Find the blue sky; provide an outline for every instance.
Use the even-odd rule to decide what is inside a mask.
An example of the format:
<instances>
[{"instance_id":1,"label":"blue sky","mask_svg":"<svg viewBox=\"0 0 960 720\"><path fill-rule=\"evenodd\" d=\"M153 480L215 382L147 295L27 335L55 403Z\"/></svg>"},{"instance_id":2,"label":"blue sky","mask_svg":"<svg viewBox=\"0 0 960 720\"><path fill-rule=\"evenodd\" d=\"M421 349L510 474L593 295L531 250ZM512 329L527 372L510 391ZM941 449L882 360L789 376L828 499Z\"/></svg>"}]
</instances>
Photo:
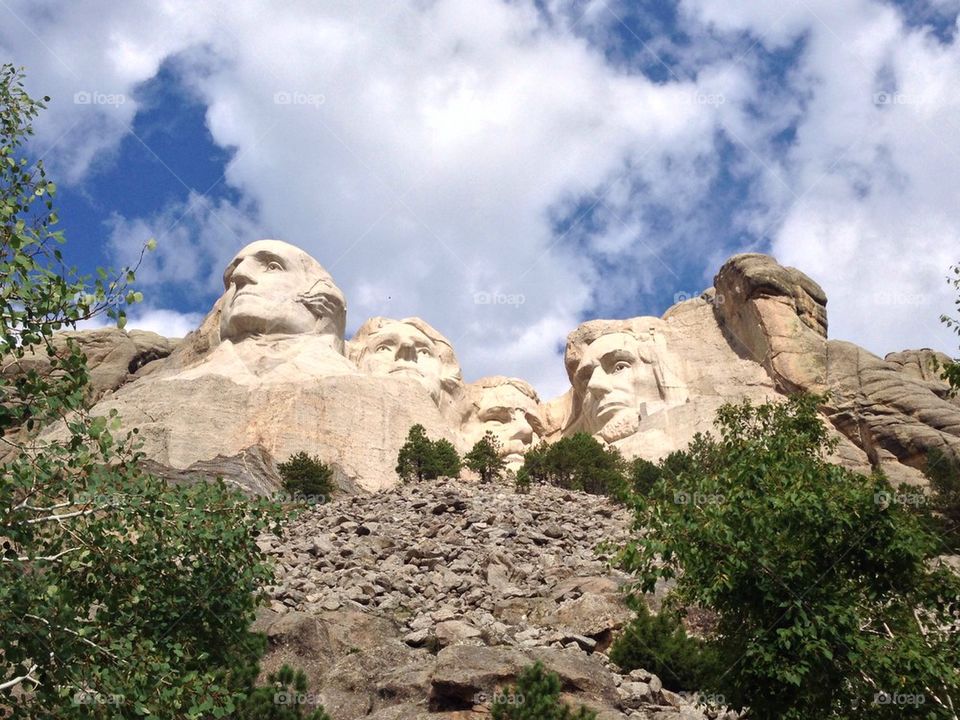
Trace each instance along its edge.
<instances>
[{"instance_id":1,"label":"blue sky","mask_svg":"<svg viewBox=\"0 0 960 720\"><path fill-rule=\"evenodd\" d=\"M960 48L956 44L958 0L898 3L861 0L619 2L615 0L435 0L414 5L284 3L132 3L0 1L0 48L4 59L26 67L31 92L53 97L33 144L56 176L68 257L85 270L130 263L150 236L160 244L139 275L146 301L130 323L176 336L196 326L218 295L221 269L241 246L262 236L283 238L305 248L330 270L348 299L348 333L372 315L420 315L451 337L468 380L494 373L527 377L548 398L567 387L558 351L566 334L585 318L659 315L676 300L704 290L729 254L764 251L808 273L828 291L831 336L856 341L877 354L924 345L956 353L957 341L936 319L953 304L944 277L950 263L960 261L960 133Z\"/></svg>"}]
</instances>

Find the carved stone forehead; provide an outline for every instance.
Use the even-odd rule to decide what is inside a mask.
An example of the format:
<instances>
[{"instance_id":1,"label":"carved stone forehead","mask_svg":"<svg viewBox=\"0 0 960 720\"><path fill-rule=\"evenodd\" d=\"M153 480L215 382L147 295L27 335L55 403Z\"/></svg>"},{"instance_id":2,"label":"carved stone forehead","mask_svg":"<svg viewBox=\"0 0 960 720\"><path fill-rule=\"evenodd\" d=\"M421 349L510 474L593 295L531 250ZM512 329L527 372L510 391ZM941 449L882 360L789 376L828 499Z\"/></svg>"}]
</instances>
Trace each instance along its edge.
<instances>
[{"instance_id":1,"label":"carved stone forehead","mask_svg":"<svg viewBox=\"0 0 960 720\"><path fill-rule=\"evenodd\" d=\"M316 283L318 288L323 285L325 290L342 297L342 293L334 282L332 277L320 263L300 248L283 241L271 239L263 239L249 244L239 251L227 266L224 272L224 287L229 287L231 276L238 265L248 257L256 257L265 262L278 261L290 271L300 272L306 277L304 291L309 290L312 283Z\"/></svg>"},{"instance_id":2,"label":"carved stone forehead","mask_svg":"<svg viewBox=\"0 0 960 720\"><path fill-rule=\"evenodd\" d=\"M663 332L665 325L660 318L647 316L623 320L594 320L583 323L568 335L564 361L569 380L573 384L577 371L589 346L601 337L613 334L624 334L635 340L638 353L642 353L644 347L658 334Z\"/></svg>"},{"instance_id":3,"label":"carved stone forehead","mask_svg":"<svg viewBox=\"0 0 960 720\"><path fill-rule=\"evenodd\" d=\"M368 320L358 329L351 342L361 346L366 347L373 337L382 332L389 332L392 328L405 325L418 331L434 344L443 363L459 370L459 363L447 338L421 318L415 317L404 318L400 320L378 316Z\"/></svg>"}]
</instances>

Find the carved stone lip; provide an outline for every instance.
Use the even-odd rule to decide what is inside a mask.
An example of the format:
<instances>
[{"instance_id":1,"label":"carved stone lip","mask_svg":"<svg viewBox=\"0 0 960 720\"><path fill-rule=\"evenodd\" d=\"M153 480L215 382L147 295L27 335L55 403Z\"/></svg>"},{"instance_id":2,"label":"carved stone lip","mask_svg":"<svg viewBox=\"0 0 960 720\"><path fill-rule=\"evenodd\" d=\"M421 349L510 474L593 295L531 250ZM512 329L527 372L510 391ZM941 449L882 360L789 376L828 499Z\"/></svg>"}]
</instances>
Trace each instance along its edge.
<instances>
[{"instance_id":1,"label":"carved stone lip","mask_svg":"<svg viewBox=\"0 0 960 720\"><path fill-rule=\"evenodd\" d=\"M411 374L423 377L424 375L417 367L409 366L400 366L392 368L389 372L389 374Z\"/></svg>"},{"instance_id":2,"label":"carved stone lip","mask_svg":"<svg viewBox=\"0 0 960 720\"><path fill-rule=\"evenodd\" d=\"M598 416L612 413L627 409L631 406L624 401L618 400L608 400L600 403L597 407L597 412Z\"/></svg>"}]
</instances>

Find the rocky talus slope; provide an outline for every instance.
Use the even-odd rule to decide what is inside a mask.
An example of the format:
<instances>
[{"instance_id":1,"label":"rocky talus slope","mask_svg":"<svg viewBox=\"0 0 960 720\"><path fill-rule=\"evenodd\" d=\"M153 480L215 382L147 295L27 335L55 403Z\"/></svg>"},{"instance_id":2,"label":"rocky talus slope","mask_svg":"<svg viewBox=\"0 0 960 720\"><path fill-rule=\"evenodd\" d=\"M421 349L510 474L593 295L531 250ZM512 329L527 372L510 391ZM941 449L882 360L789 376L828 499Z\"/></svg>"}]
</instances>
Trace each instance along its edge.
<instances>
[{"instance_id":1,"label":"rocky talus slope","mask_svg":"<svg viewBox=\"0 0 960 720\"><path fill-rule=\"evenodd\" d=\"M689 698L664 690L658 678L642 670L621 674L605 654L616 632L631 618L621 591L630 578L611 568L599 546L605 541L619 547L628 535L631 518L627 510L599 497L543 486L519 496L508 485L483 485L441 480L400 486L377 495L347 497L312 508L290 522L282 538L266 534L258 541L277 563L277 584L269 589L271 604L262 611L255 627L267 633L271 647L263 664L264 674L287 662L303 667L310 681L309 704L322 703L335 720L362 718L398 720L489 717L492 695L511 681L522 667L538 660L561 677L567 701L596 709L602 720L626 718L711 718Z\"/></svg>"}]
</instances>

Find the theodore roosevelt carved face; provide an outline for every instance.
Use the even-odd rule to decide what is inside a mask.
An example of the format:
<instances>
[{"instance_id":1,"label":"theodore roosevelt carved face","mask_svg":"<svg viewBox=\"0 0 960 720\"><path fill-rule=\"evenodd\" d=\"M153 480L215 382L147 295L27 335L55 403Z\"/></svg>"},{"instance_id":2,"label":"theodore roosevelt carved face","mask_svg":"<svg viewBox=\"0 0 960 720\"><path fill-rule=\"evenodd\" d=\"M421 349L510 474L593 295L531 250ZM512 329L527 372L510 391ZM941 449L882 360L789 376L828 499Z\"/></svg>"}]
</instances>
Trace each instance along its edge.
<instances>
[{"instance_id":1,"label":"theodore roosevelt carved face","mask_svg":"<svg viewBox=\"0 0 960 720\"><path fill-rule=\"evenodd\" d=\"M500 443L504 459L511 470L523 463L523 453L544 435L539 413L539 398L531 386L522 380L496 376L480 379L467 387L467 399L462 424L462 433L467 446L471 447L489 431Z\"/></svg>"}]
</instances>

